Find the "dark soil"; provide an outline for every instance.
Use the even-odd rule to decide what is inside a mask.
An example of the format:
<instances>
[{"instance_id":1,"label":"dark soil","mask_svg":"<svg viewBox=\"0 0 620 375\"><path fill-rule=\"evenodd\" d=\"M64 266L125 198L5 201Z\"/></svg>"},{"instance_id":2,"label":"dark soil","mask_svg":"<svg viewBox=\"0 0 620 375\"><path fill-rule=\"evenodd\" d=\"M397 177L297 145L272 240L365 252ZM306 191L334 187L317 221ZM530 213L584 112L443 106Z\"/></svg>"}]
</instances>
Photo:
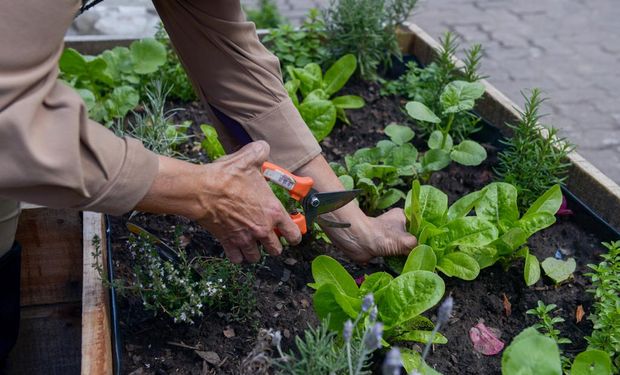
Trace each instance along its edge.
<instances>
[{"instance_id":1,"label":"dark soil","mask_svg":"<svg viewBox=\"0 0 620 375\"><path fill-rule=\"evenodd\" d=\"M280 258L266 257L258 266L246 266L246 271L255 273L256 311L245 322L236 322L229 310L207 311L204 319L195 325L175 324L165 316L156 316L144 310L139 296L124 296L119 298L124 374L260 374L259 368L243 367L244 358L258 345L257 338L261 329L274 329L283 332L284 348L291 348L295 339L309 324L314 325L318 322L312 308L312 291L305 285L312 281L310 263L317 254L326 253L337 258L355 276L385 268L380 260L363 269L351 264L335 249L320 242L304 242L301 246L285 250ZM558 305L557 313L566 320L560 327L562 334L574 342L563 347L568 355L584 350L587 344L583 338L591 332L592 325L586 318L577 324L575 317L576 308L581 305L588 315L592 301L590 294L586 293L589 283L585 275L587 263L595 263L603 249L599 244L603 238L593 233L586 223L590 218L577 211L575 216L560 218L554 226L536 235L529 241L531 250L541 260L555 254L558 249L577 260L578 268L572 280L556 287L545 279L529 289L525 286L521 262L505 270L498 265L485 270L472 282L446 278L446 291L455 298L455 308L451 322L441 331L450 341L445 345L437 345L428 362L443 374L500 374L501 355L484 357L474 351L468 336L468 330L482 319L488 327L498 328L506 345L523 329L534 324L536 319L524 312L536 306L538 300ZM322 144L324 153L329 161L340 161L344 156L362 147L370 147L385 137L382 130L390 122L407 123L407 117L402 111L402 102L397 98L379 96L379 85L356 82L349 85L346 91L363 95L368 104L362 110L348 111L352 126L339 125ZM194 254L222 257L223 253L217 241L198 226L182 218L160 215L139 215L136 221L170 243L176 226L181 224L187 251ZM491 167L496 160L496 148L485 143L489 156L482 167L470 168L453 165L443 171L434 174L430 183L448 194L451 202L471 191L481 188L493 179ZM131 260L126 252L128 233L124 226L127 217L112 219L114 265L116 276L130 277ZM182 116L197 123L208 122L199 104L191 104ZM218 353L220 363L210 364L201 358L197 351ZM234 336L226 338L224 331L230 333L232 328ZM509 313L505 306L506 299L511 305ZM423 147L419 138L417 146Z\"/></svg>"}]
</instances>

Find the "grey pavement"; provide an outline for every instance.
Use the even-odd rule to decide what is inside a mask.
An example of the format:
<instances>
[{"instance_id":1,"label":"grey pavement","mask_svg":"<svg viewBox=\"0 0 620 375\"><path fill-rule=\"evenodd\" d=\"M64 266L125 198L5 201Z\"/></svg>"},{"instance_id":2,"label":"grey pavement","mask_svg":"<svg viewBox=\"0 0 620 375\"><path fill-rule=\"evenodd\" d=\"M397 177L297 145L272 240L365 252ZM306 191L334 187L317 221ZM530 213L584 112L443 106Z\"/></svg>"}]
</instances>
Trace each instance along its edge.
<instances>
[{"instance_id":1,"label":"grey pavement","mask_svg":"<svg viewBox=\"0 0 620 375\"><path fill-rule=\"evenodd\" d=\"M412 20L437 39L448 29L461 36L463 49L474 43L481 43L486 51L482 64L482 72L489 76L489 81L519 105L523 104L521 91L539 87L549 99L543 107L548 115L543 122L559 128L561 134L577 145L580 153L615 181L620 183L620 11L620 0L420 0ZM327 6L330 0L275 0L282 13L298 25L310 8ZM102 4L117 5L132 5L149 4L147 0L107 0ZM254 7L259 0L241 0L245 6Z\"/></svg>"}]
</instances>

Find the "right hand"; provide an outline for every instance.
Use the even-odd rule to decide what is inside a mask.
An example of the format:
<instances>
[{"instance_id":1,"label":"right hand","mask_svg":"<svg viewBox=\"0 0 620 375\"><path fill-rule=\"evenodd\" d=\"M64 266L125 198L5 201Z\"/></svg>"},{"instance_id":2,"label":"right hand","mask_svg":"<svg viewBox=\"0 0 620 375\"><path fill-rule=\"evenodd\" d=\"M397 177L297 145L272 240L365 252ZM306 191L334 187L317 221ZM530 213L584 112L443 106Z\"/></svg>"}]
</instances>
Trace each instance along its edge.
<instances>
[{"instance_id":1,"label":"right hand","mask_svg":"<svg viewBox=\"0 0 620 375\"><path fill-rule=\"evenodd\" d=\"M278 229L282 236L290 243L294 245L301 241L301 233L272 191L262 175L260 168L269 156L269 145L261 140L244 146L241 150L221 158L215 162L202 166L205 172L201 174L203 189L199 195L203 209L200 216L194 218L220 241L228 258L235 263L240 263L244 260L255 263L261 258L257 243L261 243L270 255L279 255L283 248L273 228Z\"/></svg>"}]
</instances>

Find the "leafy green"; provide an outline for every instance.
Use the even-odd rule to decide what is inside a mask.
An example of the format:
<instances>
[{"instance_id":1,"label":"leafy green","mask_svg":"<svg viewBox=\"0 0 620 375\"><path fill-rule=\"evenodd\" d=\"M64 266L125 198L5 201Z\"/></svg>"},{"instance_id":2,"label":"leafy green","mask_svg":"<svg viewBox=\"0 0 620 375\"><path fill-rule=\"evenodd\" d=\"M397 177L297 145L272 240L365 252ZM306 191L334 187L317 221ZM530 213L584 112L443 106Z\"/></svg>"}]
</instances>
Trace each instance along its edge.
<instances>
[{"instance_id":1,"label":"leafy green","mask_svg":"<svg viewBox=\"0 0 620 375\"><path fill-rule=\"evenodd\" d=\"M577 355L574 360L571 369L571 375L612 375L612 363L609 354L603 351L594 349L590 349Z\"/></svg>"},{"instance_id":2,"label":"leafy green","mask_svg":"<svg viewBox=\"0 0 620 375\"><path fill-rule=\"evenodd\" d=\"M286 19L281 14L275 1L273 0L259 0L257 9L247 9L245 10L248 20L255 23L257 29L267 29L276 28L282 24L286 23Z\"/></svg>"},{"instance_id":3,"label":"leafy green","mask_svg":"<svg viewBox=\"0 0 620 375\"><path fill-rule=\"evenodd\" d=\"M544 260L541 264L542 268L547 276L551 278L556 284L566 280L571 277L576 268L576 263L574 258L570 258L566 260L561 260L550 257Z\"/></svg>"},{"instance_id":4,"label":"leafy green","mask_svg":"<svg viewBox=\"0 0 620 375\"><path fill-rule=\"evenodd\" d=\"M219 140L219 137L216 130L212 125L203 124L199 126L202 132L203 132L204 138L201 143L201 147L207 154L210 160L213 161L225 155L226 153L222 145Z\"/></svg>"},{"instance_id":5,"label":"leafy green","mask_svg":"<svg viewBox=\"0 0 620 375\"><path fill-rule=\"evenodd\" d=\"M504 351L502 357L502 375L523 375L527 374L546 375L562 375L562 370L559 350L554 340L540 333L535 328L531 327L526 329L514 338L512 342Z\"/></svg>"}]
</instances>

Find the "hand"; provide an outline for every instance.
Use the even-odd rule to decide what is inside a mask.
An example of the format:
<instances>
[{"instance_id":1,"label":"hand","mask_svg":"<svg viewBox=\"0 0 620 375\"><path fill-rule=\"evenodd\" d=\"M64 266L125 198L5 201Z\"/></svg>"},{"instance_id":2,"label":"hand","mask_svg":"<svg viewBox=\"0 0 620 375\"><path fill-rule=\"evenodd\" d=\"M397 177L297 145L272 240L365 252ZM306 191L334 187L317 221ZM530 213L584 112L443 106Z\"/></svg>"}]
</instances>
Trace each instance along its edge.
<instances>
[{"instance_id":1,"label":"hand","mask_svg":"<svg viewBox=\"0 0 620 375\"><path fill-rule=\"evenodd\" d=\"M278 229L284 238L293 245L301 242L301 233L281 204L274 195L260 172L260 168L269 155L269 147L267 143L260 141L248 144L237 152L217 160L216 162L200 166L165 157L160 157L159 172L149 191L136 208L143 211L183 215L200 223L220 241L228 258L235 263L241 263L244 259L253 263L260 259L257 242L262 243L266 251L272 255L279 255L283 249L279 239L274 232L274 228Z\"/></svg>"},{"instance_id":2,"label":"hand","mask_svg":"<svg viewBox=\"0 0 620 375\"><path fill-rule=\"evenodd\" d=\"M335 212L330 219L337 221L346 221L352 223L350 228L323 228L331 241L351 259L357 263L364 264L375 257L382 256L407 255L417 244L417 239L406 231L406 221L403 210L399 208L393 209L376 218L365 216L357 206L353 207L346 206ZM355 205L354 201L348 205Z\"/></svg>"}]
</instances>

